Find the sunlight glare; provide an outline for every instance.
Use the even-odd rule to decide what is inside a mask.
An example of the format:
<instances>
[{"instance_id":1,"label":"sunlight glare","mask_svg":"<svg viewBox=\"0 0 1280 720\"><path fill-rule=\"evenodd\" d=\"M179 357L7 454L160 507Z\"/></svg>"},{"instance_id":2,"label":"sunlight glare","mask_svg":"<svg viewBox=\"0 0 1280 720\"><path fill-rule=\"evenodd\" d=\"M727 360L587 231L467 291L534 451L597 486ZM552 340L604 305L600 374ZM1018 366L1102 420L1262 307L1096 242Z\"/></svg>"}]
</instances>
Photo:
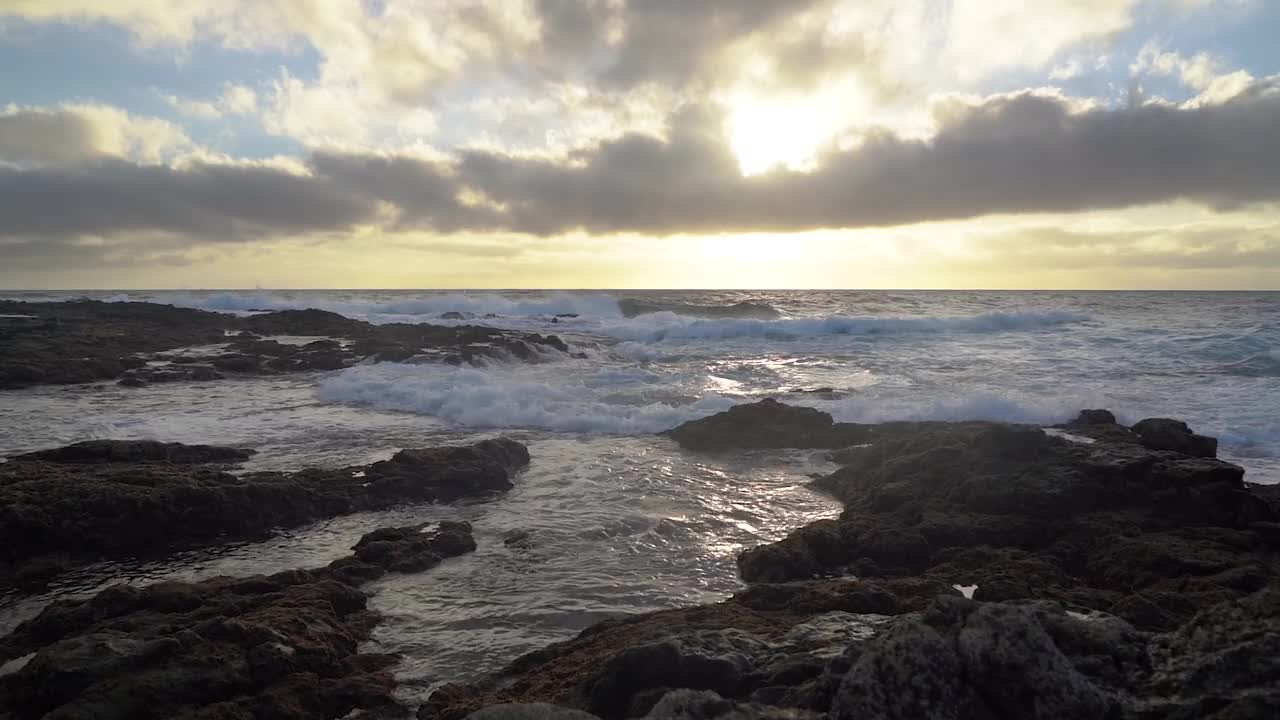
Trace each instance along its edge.
<instances>
[{"instance_id":1,"label":"sunlight glare","mask_svg":"<svg viewBox=\"0 0 1280 720\"><path fill-rule=\"evenodd\" d=\"M815 109L807 104L784 98L767 99L740 97L733 102L728 120L730 141L742 173L747 176L761 174L779 167L799 171L811 169L819 148L828 138L828 132Z\"/></svg>"}]
</instances>

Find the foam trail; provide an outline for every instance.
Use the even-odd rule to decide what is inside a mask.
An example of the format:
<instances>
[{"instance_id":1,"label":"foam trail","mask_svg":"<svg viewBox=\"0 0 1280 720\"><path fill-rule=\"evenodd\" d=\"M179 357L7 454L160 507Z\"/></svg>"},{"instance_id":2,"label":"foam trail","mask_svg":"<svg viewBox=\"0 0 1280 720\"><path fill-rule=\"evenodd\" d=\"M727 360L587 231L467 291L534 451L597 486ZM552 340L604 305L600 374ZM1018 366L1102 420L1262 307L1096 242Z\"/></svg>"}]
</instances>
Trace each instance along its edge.
<instances>
[{"instance_id":1,"label":"foam trail","mask_svg":"<svg viewBox=\"0 0 1280 720\"><path fill-rule=\"evenodd\" d=\"M732 406L735 401L709 393L690 403L644 402L644 394L633 392L637 385L643 390L662 381L650 375L614 370L580 376L568 372L546 382L528 373L528 366L498 367L481 369L444 366L385 363L348 369L322 382L317 391L320 400L430 415L467 426L493 428L536 428L556 431L623 434L646 434L668 429L688 420L709 415ZM617 400L621 394L632 403L610 402L606 398Z\"/></svg>"}]
</instances>

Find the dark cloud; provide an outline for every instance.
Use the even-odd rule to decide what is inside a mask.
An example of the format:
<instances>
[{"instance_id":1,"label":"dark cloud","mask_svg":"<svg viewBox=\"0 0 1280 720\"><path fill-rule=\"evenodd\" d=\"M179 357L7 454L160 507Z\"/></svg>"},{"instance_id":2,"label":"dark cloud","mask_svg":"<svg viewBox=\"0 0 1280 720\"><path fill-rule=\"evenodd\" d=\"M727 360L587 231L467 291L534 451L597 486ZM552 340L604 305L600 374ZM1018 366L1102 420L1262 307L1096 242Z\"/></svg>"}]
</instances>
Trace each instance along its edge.
<instances>
[{"instance_id":1,"label":"dark cloud","mask_svg":"<svg viewBox=\"0 0 1280 720\"><path fill-rule=\"evenodd\" d=\"M680 89L715 75L721 51L735 42L776 29L778 22L802 12L831 5L829 0L628 0L614 7L606 0L538 0L535 7L542 30L541 44L544 54L585 70L591 81L606 89L625 89L652 82ZM795 61L820 60L824 63L808 67L825 72L828 61L846 60L849 56L831 57L820 47L793 48ZM622 33L616 44L606 42L612 28ZM789 68L788 73L798 72L798 66ZM807 74L801 81L807 84L811 79Z\"/></svg>"},{"instance_id":2,"label":"dark cloud","mask_svg":"<svg viewBox=\"0 0 1280 720\"><path fill-rule=\"evenodd\" d=\"M375 222L394 229L552 234L580 230L596 234L623 232L659 234L861 227L968 218L995 213L1065 212L1187 200L1225 210L1250 203L1280 201L1280 145L1274 138L1280 123L1280 90L1263 83L1226 104L1188 109L1157 105L1121 110L1095 109L1073 114L1060 99L1027 94L993 98L977 106L948 109L937 136L928 141L905 140L881 131L849 150L828 149L811 173L780 171L744 178L724 140L721 115L705 105L690 107L673 116L666 140L631 133L560 160L471 151L448 163L393 156L324 153L311 156L308 177L257 166L193 165L177 169L114 161L51 169L0 169L0 237L60 237L160 232L213 241L344 230Z\"/></svg>"},{"instance_id":3,"label":"dark cloud","mask_svg":"<svg viewBox=\"0 0 1280 720\"><path fill-rule=\"evenodd\" d=\"M375 219L380 201L357 187L342 187L332 177L298 175L268 167L207 164L196 164L177 169L160 165L140 165L121 160L104 160L85 165L34 169L0 168L0 237L111 235L133 232L157 232L191 236L207 241L252 239L267 233L304 233L345 229Z\"/></svg>"},{"instance_id":4,"label":"dark cloud","mask_svg":"<svg viewBox=\"0 0 1280 720\"><path fill-rule=\"evenodd\" d=\"M1274 142L1274 129L1280 121L1280 92L1259 90L1222 105L1189 109L1152 105L1134 109L1073 112L1059 99L1026 94L993 99L979 106L951 112L937 136L929 141L902 140L884 131L867 138L853 150L826 152L813 173L777 172L743 179L719 132L719 117L703 109L677 115L666 142L635 134L602 144L572 165L476 152L463 157L459 177L508 209L504 229L545 234L581 229L591 232L629 231L659 233L710 231L793 230L894 225L919 221L959 219L994 213L1048 212L1120 207L1187 199L1222 208L1280 198L1280 143Z\"/></svg>"},{"instance_id":5,"label":"dark cloud","mask_svg":"<svg viewBox=\"0 0 1280 720\"><path fill-rule=\"evenodd\" d=\"M100 155L94 125L88 117L80 113L60 111L56 112L22 109L0 115L0 161L22 165L33 164L77 162Z\"/></svg>"},{"instance_id":6,"label":"dark cloud","mask_svg":"<svg viewBox=\"0 0 1280 720\"><path fill-rule=\"evenodd\" d=\"M696 3L685 0L628 0L624 13L624 34L614 62L602 79L609 83L629 86L648 81L657 81L672 85L683 85L688 79L700 77L712 60L713 54L728 43L767 29L777 20L823 4L822 0L702 0Z\"/></svg>"}]
</instances>

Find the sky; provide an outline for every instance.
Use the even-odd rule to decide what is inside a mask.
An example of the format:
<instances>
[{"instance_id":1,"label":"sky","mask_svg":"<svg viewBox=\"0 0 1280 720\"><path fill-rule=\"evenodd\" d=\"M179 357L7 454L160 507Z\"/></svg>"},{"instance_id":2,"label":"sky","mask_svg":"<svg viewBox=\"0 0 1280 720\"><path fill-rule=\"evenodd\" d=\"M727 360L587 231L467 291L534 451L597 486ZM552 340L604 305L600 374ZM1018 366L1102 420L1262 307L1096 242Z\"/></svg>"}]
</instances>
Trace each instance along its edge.
<instances>
[{"instance_id":1,"label":"sky","mask_svg":"<svg viewBox=\"0 0 1280 720\"><path fill-rule=\"evenodd\" d=\"M1280 289L1280 43L1280 0L477 0L0 0L0 288L552 288L660 287Z\"/></svg>"}]
</instances>

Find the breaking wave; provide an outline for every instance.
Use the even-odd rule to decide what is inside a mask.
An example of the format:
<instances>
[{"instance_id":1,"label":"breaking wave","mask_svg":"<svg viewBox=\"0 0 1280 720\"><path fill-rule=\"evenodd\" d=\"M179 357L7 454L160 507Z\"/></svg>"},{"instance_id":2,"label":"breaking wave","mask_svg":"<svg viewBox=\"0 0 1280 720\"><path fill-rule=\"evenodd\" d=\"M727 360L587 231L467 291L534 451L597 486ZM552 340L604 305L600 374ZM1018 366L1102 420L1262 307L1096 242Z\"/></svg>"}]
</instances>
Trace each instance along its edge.
<instances>
[{"instance_id":1,"label":"breaking wave","mask_svg":"<svg viewBox=\"0 0 1280 720\"><path fill-rule=\"evenodd\" d=\"M678 340L741 338L789 339L831 335L882 336L917 334L965 333L990 333L1038 329L1087 321L1091 318L1085 314L1061 311L1036 312L996 312L970 316L936 317L912 317L838 316L772 320L690 320L668 313L653 315L649 322L634 321L605 328L608 334L627 340L643 342Z\"/></svg>"},{"instance_id":2,"label":"breaking wave","mask_svg":"<svg viewBox=\"0 0 1280 720\"><path fill-rule=\"evenodd\" d=\"M646 395L659 392L664 380L643 370L610 370L562 373L553 378L530 372L529 366L470 368L386 363L352 368L323 381L316 392L322 401L431 415L464 426L484 428L535 428L555 431L615 434L643 434L659 432L686 421L719 412L735 404L735 400L711 394L696 398L649 399Z\"/></svg>"},{"instance_id":3,"label":"breaking wave","mask_svg":"<svg viewBox=\"0 0 1280 720\"><path fill-rule=\"evenodd\" d=\"M539 297L515 298L493 293L448 293L401 299L336 301L332 296L312 296L304 295L220 293L209 295L184 294L171 297L157 297L156 301L206 310L239 312L264 310L321 309L363 319L380 315L437 317L445 313L460 313L468 317L501 316L552 316L564 314L622 317L617 300L608 294L578 294L560 293Z\"/></svg>"}]
</instances>

